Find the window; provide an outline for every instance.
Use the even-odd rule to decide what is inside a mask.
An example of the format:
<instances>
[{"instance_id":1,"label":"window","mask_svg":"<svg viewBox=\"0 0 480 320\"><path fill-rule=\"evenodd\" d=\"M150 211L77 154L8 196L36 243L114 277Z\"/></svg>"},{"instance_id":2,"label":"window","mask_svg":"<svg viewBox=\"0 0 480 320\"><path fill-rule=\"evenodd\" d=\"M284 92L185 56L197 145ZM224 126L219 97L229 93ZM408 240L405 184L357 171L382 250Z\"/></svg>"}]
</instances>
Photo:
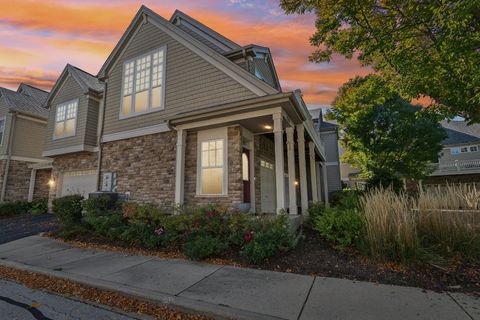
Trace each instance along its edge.
<instances>
[{"instance_id":1,"label":"window","mask_svg":"<svg viewBox=\"0 0 480 320\"><path fill-rule=\"evenodd\" d=\"M78 104L78 100L74 100L61 104L57 105L56 110L55 120L54 137L59 138L67 137L75 135L76 127L76 123Z\"/></svg>"},{"instance_id":2,"label":"window","mask_svg":"<svg viewBox=\"0 0 480 320\"><path fill-rule=\"evenodd\" d=\"M223 187L224 141L223 139L218 139L201 142L201 146L201 194L208 195L223 194Z\"/></svg>"},{"instance_id":3,"label":"window","mask_svg":"<svg viewBox=\"0 0 480 320\"><path fill-rule=\"evenodd\" d=\"M124 64L123 73L123 82L121 114L120 117L127 117L139 114L161 110L163 109L164 93L164 75L166 55L166 48L164 47L147 54L128 61Z\"/></svg>"},{"instance_id":4,"label":"window","mask_svg":"<svg viewBox=\"0 0 480 320\"><path fill-rule=\"evenodd\" d=\"M478 146L470 146L470 152L477 152L478 150Z\"/></svg>"},{"instance_id":5,"label":"window","mask_svg":"<svg viewBox=\"0 0 480 320\"><path fill-rule=\"evenodd\" d=\"M452 155L459 154L460 152L460 148L456 147L452 148L450 148L450 151Z\"/></svg>"},{"instance_id":6,"label":"window","mask_svg":"<svg viewBox=\"0 0 480 320\"><path fill-rule=\"evenodd\" d=\"M465 153L468 152L468 147L462 147L461 149L461 153Z\"/></svg>"},{"instance_id":7,"label":"window","mask_svg":"<svg viewBox=\"0 0 480 320\"><path fill-rule=\"evenodd\" d=\"M244 151L242 154L242 177L243 181L249 181L249 160L248 156Z\"/></svg>"},{"instance_id":8,"label":"window","mask_svg":"<svg viewBox=\"0 0 480 320\"><path fill-rule=\"evenodd\" d=\"M3 140L5 127L5 117L4 117L0 119L0 145L3 144Z\"/></svg>"}]
</instances>

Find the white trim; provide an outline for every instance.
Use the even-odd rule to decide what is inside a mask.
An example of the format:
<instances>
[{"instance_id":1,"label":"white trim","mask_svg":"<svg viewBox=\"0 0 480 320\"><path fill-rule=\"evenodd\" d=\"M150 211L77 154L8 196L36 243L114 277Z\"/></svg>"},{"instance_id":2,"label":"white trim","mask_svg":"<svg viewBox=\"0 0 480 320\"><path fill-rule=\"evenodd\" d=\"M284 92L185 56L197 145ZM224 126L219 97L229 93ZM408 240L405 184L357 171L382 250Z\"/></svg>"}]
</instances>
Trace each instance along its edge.
<instances>
[{"instance_id":1,"label":"white trim","mask_svg":"<svg viewBox=\"0 0 480 320\"><path fill-rule=\"evenodd\" d=\"M185 154L186 142L187 130L177 130L176 158L176 165L175 188L175 204L180 205L184 204L184 188L185 158Z\"/></svg>"},{"instance_id":2,"label":"white trim","mask_svg":"<svg viewBox=\"0 0 480 320\"><path fill-rule=\"evenodd\" d=\"M288 127L285 129L287 138L287 148L288 174L289 196L289 214L292 215L298 214L297 202L296 191L296 184L295 186L296 178L295 154L294 131L294 127Z\"/></svg>"},{"instance_id":3,"label":"white trim","mask_svg":"<svg viewBox=\"0 0 480 320\"><path fill-rule=\"evenodd\" d=\"M21 156L11 156L10 159L14 161L18 161L33 162L42 162L46 160L43 158L24 157ZM4 160L8 158L7 154L2 156L0 156L0 160Z\"/></svg>"},{"instance_id":4,"label":"white trim","mask_svg":"<svg viewBox=\"0 0 480 320\"><path fill-rule=\"evenodd\" d=\"M39 170L44 169L50 169L52 168L52 164L53 160L47 160L43 162L33 163L35 164L30 164L29 163L28 168L33 169Z\"/></svg>"},{"instance_id":5,"label":"white trim","mask_svg":"<svg viewBox=\"0 0 480 320\"><path fill-rule=\"evenodd\" d=\"M128 119L134 117L165 110L165 101L166 73L167 46L163 45L150 51L124 61L122 65L121 94L120 101L119 120ZM150 75L148 93L148 101L147 110L142 112L134 112L135 106L135 98L136 90L135 86L136 82L136 60L147 56L151 56L150 67ZM156 108L152 108L152 87L153 65L153 54L158 51L158 52L162 52L163 56L162 65L161 63L162 71L162 80L161 89L162 93L160 107ZM132 85L130 113L126 115L123 114L124 88L125 65L134 61L133 67L133 71L132 78L133 78Z\"/></svg>"},{"instance_id":6,"label":"white trim","mask_svg":"<svg viewBox=\"0 0 480 320\"><path fill-rule=\"evenodd\" d=\"M167 132L171 130L167 123L163 123L152 126L129 130L118 132L119 133L105 134L101 139L101 143L126 139L136 137L153 134L158 133Z\"/></svg>"},{"instance_id":7,"label":"white trim","mask_svg":"<svg viewBox=\"0 0 480 320\"><path fill-rule=\"evenodd\" d=\"M34 189L36 177L36 169L32 169L31 172L29 185L29 189L27 199L28 202L31 202L33 199Z\"/></svg>"},{"instance_id":8,"label":"white trim","mask_svg":"<svg viewBox=\"0 0 480 320\"><path fill-rule=\"evenodd\" d=\"M54 149L43 151L42 156L46 157L58 155L63 154L79 152L85 151L90 152L94 152L95 147L90 145L80 144L81 145L76 145L67 147Z\"/></svg>"},{"instance_id":9,"label":"white trim","mask_svg":"<svg viewBox=\"0 0 480 320\"><path fill-rule=\"evenodd\" d=\"M28 115L18 114L17 117L23 119L39 123L43 124L47 124L48 121L29 116Z\"/></svg>"},{"instance_id":10,"label":"white trim","mask_svg":"<svg viewBox=\"0 0 480 320\"><path fill-rule=\"evenodd\" d=\"M338 166L339 164L338 160L337 162L325 162L325 165L328 166Z\"/></svg>"},{"instance_id":11,"label":"white trim","mask_svg":"<svg viewBox=\"0 0 480 320\"><path fill-rule=\"evenodd\" d=\"M197 132L197 155L196 196L201 197L207 196L208 197L217 197L228 196L228 127L222 127L220 128L210 129ZM204 194L201 192L202 172L201 158L202 148L201 143L210 140L223 140L223 173L222 194Z\"/></svg>"},{"instance_id":12,"label":"white trim","mask_svg":"<svg viewBox=\"0 0 480 320\"><path fill-rule=\"evenodd\" d=\"M308 141L309 153L309 157L310 171L311 179L310 177L312 196L312 201L314 202L318 202L318 185L317 170L317 165L315 161L315 146L314 142L310 141L309 143Z\"/></svg>"},{"instance_id":13,"label":"white trim","mask_svg":"<svg viewBox=\"0 0 480 320\"><path fill-rule=\"evenodd\" d=\"M57 140L76 136L77 130L77 126L79 111L79 98L74 99L70 100L60 103L56 104L55 108L54 119L53 136L52 140ZM65 106L65 116L63 120L64 124L64 128L63 132L65 132L66 124L67 120L68 108L68 104L73 103L71 102L75 102L76 104L74 128L73 133L68 135L64 134L60 136L56 136L56 135L57 113L60 106Z\"/></svg>"},{"instance_id":14,"label":"white trim","mask_svg":"<svg viewBox=\"0 0 480 320\"><path fill-rule=\"evenodd\" d=\"M284 155L283 132L283 117L280 109L280 112L273 114L272 119L273 117L274 127L273 129L274 133L275 157L276 196L276 211L278 215L285 207L285 194L284 171Z\"/></svg>"},{"instance_id":15,"label":"white trim","mask_svg":"<svg viewBox=\"0 0 480 320\"><path fill-rule=\"evenodd\" d=\"M299 157L299 166L300 184L300 188L301 208L303 214L308 210L308 189L307 182L306 159L306 151L304 131L304 124L296 124L297 134L297 141Z\"/></svg>"}]
</instances>

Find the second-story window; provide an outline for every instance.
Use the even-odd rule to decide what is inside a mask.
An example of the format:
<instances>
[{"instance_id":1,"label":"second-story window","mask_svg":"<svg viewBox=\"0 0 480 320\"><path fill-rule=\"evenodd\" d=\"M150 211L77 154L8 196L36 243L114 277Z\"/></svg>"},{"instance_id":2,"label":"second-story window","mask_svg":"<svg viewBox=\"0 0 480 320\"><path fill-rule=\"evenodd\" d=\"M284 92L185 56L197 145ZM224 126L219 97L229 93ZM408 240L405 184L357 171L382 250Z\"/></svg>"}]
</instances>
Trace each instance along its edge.
<instances>
[{"instance_id":1,"label":"second-story window","mask_svg":"<svg viewBox=\"0 0 480 320\"><path fill-rule=\"evenodd\" d=\"M67 137L75 135L78 104L78 100L75 100L57 105L56 110L55 120L54 137L59 138Z\"/></svg>"},{"instance_id":2,"label":"second-story window","mask_svg":"<svg viewBox=\"0 0 480 320\"><path fill-rule=\"evenodd\" d=\"M164 91L164 76L165 68L166 48L164 47L128 61L124 64L123 75L123 81L121 117L126 117L144 113L151 112L163 109Z\"/></svg>"}]
</instances>

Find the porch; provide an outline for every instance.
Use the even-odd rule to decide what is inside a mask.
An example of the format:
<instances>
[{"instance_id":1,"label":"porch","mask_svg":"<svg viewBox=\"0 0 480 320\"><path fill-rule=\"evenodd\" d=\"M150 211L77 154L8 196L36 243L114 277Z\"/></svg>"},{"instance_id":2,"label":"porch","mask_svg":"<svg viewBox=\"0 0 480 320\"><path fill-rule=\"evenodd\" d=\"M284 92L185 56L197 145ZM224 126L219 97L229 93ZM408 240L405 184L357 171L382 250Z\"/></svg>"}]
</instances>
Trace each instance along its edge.
<instances>
[{"instance_id":1,"label":"porch","mask_svg":"<svg viewBox=\"0 0 480 320\"><path fill-rule=\"evenodd\" d=\"M228 106L216 107L171 119L170 124L177 132L175 196L175 203L179 205L197 203L201 201L225 203L230 206L255 213L280 213L286 211L292 216L304 213L313 202L322 201L328 202L328 192L324 149L320 141L320 137L304 104L299 92L257 98ZM196 157L192 156L192 148L196 150ZM192 184L196 187L192 197Z\"/></svg>"}]
</instances>

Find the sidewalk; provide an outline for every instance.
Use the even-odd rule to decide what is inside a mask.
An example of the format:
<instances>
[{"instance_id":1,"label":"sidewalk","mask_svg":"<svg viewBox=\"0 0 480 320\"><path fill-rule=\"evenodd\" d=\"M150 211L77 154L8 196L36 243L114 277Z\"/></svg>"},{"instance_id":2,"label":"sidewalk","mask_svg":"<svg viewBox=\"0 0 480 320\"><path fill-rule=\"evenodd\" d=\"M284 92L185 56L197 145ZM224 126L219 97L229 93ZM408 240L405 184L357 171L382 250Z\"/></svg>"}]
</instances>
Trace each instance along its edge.
<instances>
[{"instance_id":1,"label":"sidewalk","mask_svg":"<svg viewBox=\"0 0 480 320\"><path fill-rule=\"evenodd\" d=\"M246 319L297 319L306 320L329 319L480 319L480 300L462 294L452 293L440 294L420 289L328 278L206 264L180 260L170 260L147 256L134 256L117 253L74 248L62 242L38 236L30 237L0 245L0 265L14 267L69 279L99 288L117 291L187 310L194 311L223 318Z\"/></svg>"}]
</instances>

